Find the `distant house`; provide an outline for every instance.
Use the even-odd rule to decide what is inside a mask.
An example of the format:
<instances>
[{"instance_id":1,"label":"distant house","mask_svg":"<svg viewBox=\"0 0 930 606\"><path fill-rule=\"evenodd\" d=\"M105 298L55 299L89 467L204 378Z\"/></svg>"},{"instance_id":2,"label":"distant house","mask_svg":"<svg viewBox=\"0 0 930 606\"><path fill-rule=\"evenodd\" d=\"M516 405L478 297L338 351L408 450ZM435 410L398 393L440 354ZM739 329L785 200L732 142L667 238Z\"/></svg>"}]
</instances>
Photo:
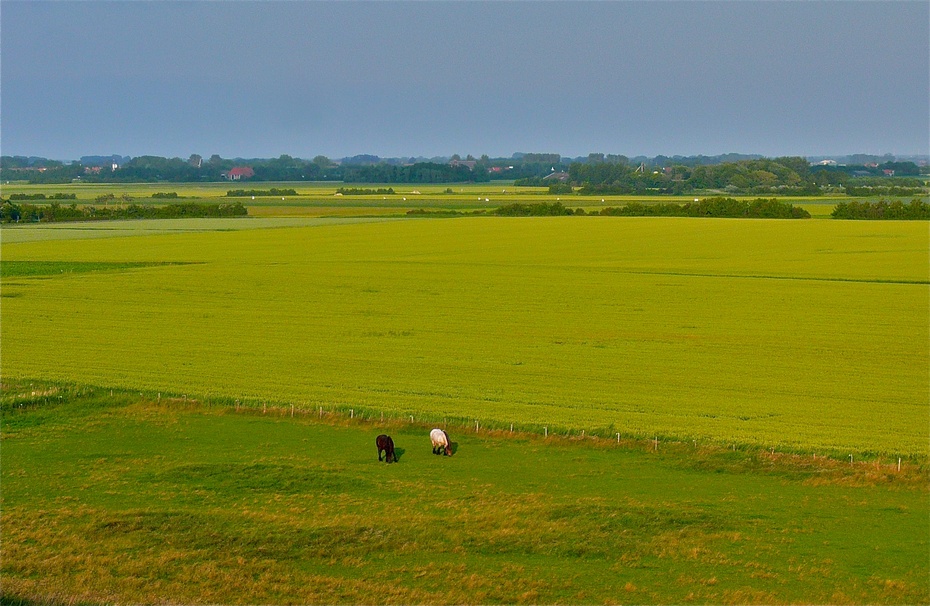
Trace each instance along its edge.
<instances>
[{"instance_id":1,"label":"distant house","mask_svg":"<svg viewBox=\"0 0 930 606\"><path fill-rule=\"evenodd\" d=\"M557 180L561 182L566 182L569 178L569 174L565 172L553 172L548 175L544 177L544 180Z\"/></svg>"},{"instance_id":2,"label":"distant house","mask_svg":"<svg viewBox=\"0 0 930 606\"><path fill-rule=\"evenodd\" d=\"M474 170L477 163L476 161L468 160L457 160L453 159L448 164L453 167L461 166L465 166L469 168L469 170Z\"/></svg>"},{"instance_id":3,"label":"distant house","mask_svg":"<svg viewBox=\"0 0 930 606\"><path fill-rule=\"evenodd\" d=\"M223 177L231 181L236 181L250 178L254 176L254 170L250 167L246 166L244 167L235 167L226 173L223 173Z\"/></svg>"},{"instance_id":4,"label":"distant house","mask_svg":"<svg viewBox=\"0 0 930 606\"><path fill-rule=\"evenodd\" d=\"M892 177L895 175L895 171L891 169L884 169L883 171L884 175L888 177Z\"/></svg>"}]
</instances>

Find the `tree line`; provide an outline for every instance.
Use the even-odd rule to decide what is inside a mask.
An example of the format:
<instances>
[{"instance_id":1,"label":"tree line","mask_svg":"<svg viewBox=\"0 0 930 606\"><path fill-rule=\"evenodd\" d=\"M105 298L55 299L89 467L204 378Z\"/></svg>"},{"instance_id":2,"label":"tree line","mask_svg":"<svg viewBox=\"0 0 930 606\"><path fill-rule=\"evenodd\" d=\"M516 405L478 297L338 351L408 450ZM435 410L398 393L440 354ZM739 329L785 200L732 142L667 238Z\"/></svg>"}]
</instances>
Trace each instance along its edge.
<instances>
[{"instance_id":1,"label":"tree line","mask_svg":"<svg viewBox=\"0 0 930 606\"><path fill-rule=\"evenodd\" d=\"M465 182L486 182L490 180L489 174L485 171L474 170L464 165L453 165L427 162L405 166L381 164L358 166L348 166L343 168L342 180L347 183L422 183L427 184Z\"/></svg>"},{"instance_id":2,"label":"tree line","mask_svg":"<svg viewBox=\"0 0 930 606\"><path fill-rule=\"evenodd\" d=\"M321 155L310 161L285 155L272 159L224 159L215 155L207 160L192 156L187 160L149 156L136 157L114 169L110 166L88 167L77 162L66 164L50 161L41 165L25 166L14 157L4 156L0 159L0 172L4 180L25 179L32 183L43 184L69 183L73 181L100 183L174 182L179 183L202 182L221 182L235 166L249 166L255 173L248 181L261 182L315 181L342 181L348 183L424 183L481 182L491 180L488 172L485 168L429 162L420 162L408 165L382 163L372 164L338 164Z\"/></svg>"},{"instance_id":3,"label":"tree line","mask_svg":"<svg viewBox=\"0 0 930 606\"><path fill-rule=\"evenodd\" d=\"M637 166L621 163L574 163L568 168L569 182L580 187L579 193L583 195L673 194L680 195L706 190L721 190L735 193L764 194L780 193L798 195L817 195L821 190L811 179L809 163L804 159L797 156L771 159L758 159L712 165L685 166L679 165L650 170L641 164Z\"/></svg>"},{"instance_id":4,"label":"tree line","mask_svg":"<svg viewBox=\"0 0 930 606\"><path fill-rule=\"evenodd\" d=\"M206 160L195 154L188 159L138 156L122 164L89 167L77 162L69 164L41 159L5 156L0 157L0 175L4 179L26 179L33 183L102 182L218 182L236 166L249 166L255 174L248 181L336 181L348 183L428 183L487 182L493 178L513 180L517 186L550 186L562 189L554 193L568 193L568 188L582 195L672 194L685 195L700 191L714 190L730 194L768 195L781 194L810 196L845 190L848 195L908 196L923 193L926 186L920 177L922 169L912 162L886 161L880 164L812 167L804 157L767 158L732 154L721 156L630 158L620 155L594 153L571 160L554 153L516 154L510 159L468 156L464 162L455 154L449 162L382 159L376 156L362 155L336 162L322 156L307 160L284 155L270 159L225 159L215 154ZM568 175L565 183L553 184L549 178L554 173Z\"/></svg>"}]
</instances>

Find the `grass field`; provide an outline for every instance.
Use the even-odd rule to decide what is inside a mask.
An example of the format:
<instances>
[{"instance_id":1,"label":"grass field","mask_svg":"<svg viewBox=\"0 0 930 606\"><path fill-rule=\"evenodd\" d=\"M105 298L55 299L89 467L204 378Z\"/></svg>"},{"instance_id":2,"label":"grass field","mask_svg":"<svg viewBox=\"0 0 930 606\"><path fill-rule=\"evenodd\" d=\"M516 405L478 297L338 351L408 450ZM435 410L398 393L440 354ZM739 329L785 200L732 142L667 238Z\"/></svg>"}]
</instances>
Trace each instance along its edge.
<instances>
[{"instance_id":1,"label":"grass field","mask_svg":"<svg viewBox=\"0 0 930 606\"><path fill-rule=\"evenodd\" d=\"M607 217L400 219L405 201L334 201L330 192L289 205L257 200L250 218L7 226L0 230L0 340L2 344L0 507L0 602L7 604L177 603L469 603L930 604L930 483L927 476L930 435L930 236L925 222L787 221ZM428 430L445 425L456 448L451 458L429 454ZM394 436L401 462L378 463L373 439L384 431ZM433 193L435 208L466 208L479 192Z\"/></svg>"},{"instance_id":2,"label":"grass field","mask_svg":"<svg viewBox=\"0 0 930 606\"><path fill-rule=\"evenodd\" d=\"M450 458L429 454L428 425L368 422L327 415L207 407L187 400L147 399L132 393L5 381L2 392L2 599L5 604L151 603L464 603L926 604L930 599L928 552L930 526L926 474L908 465L901 469L769 453L662 444L658 451L624 440L572 440L449 429L456 453ZM376 460L374 436L385 431L394 435L400 463L387 465Z\"/></svg>"},{"instance_id":3,"label":"grass field","mask_svg":"<svg viewBox=\"0 0 930 606\"><path fill-rule=\"evenodd\" d=\"M319 221L312 227L154 234L135 237L9 242L3 230L2 262L19 261L18 275L3 280L2 330L4 375L238 400L254 405L276 402L438 421L445 419L503 427L513 423L528 430L635 436L860 456L926 457L928 438L928 236L926 223L653 219L577 217L526 219L480 218L351 223ZM91 263L95 271L74 271L29 276L28 262ZM109 226L150 234L142 221ZM127 268L126 263L158 264Z\"/></svg>"},{"instance_id":4,"label":"grass field","mask_svg":"<svg viewBox=\"0 0 930 606\"><path fill-rule=\"evenodd\" d=\"M79 183L56 185L3 184L2 195L42 193L49 195L60 193L76 194L77 205L101 205L94 200L99 196L111 194L120 199L126 194L136 204L164 205L179 201L217 204L232 200L242 201L247 207L251 216L268 217L293 217L400 216L413 209L469 211L494 209L504 205L516 203L559 202L572 209L583 208L588 212L596 212L603 208L621 206L632 202L645 203L683 203L692 201L696 195L674 196L638 196L622 195L590 196L549 194L546 187L514 187L511 182L502 181L478 184L345 184L341 182L223 183L175 183L103 184ZM851 200L847 196L783 197L785 202L803 207L815 217L828 217L837 202ZM295 189L299 196L227 198L225 193L231 189ZM349 195L337 196L337 189L342 187L375 189L392 187L396 194ZM176 192L183 200L152 199L152 193ZM722 194L715 192L699 195L703 197ZM744 199L754 199L759 196L735 196ZM60 201L66 205L72 201Z\"/></svg>"}]
</instances>

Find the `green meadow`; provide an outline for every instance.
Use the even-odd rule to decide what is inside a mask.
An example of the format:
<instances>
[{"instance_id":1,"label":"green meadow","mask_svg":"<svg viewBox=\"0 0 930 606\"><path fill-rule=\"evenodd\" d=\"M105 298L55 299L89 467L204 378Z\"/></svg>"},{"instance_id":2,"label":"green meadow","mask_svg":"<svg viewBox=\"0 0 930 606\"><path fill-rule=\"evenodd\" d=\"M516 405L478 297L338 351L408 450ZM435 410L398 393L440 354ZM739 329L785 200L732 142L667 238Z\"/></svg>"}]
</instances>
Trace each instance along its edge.
<instances>
[{"instance_id":1,"label":"green meadow","mask_svg":"<svg viewBox=\"0 0 930 606\"><path fill-rule=\"evenodd\" d=\"M921 604L930 602L928 551L930 520L925 469L815 459L808 456L674 444L557 437L448 427L455 451L451 458L431 455L427 425L374 420L283 408L251 409L207 405L183 398L148 398L132 392L5 380L2 396L2 595L4 604L182 603L199 604L382 604L652 603L761 604L815 603ZM399 463L378 463L374 437L384 431L395 437Z\"/></svg>"},{"instance_id":2,"label":"green meadow","mask_svg":"<svg viewBox=\"0 0 930 606\"><path fill-rule=\"evenodd\" d=\"M140 231L132 237L52 239L21 237L40 226L18 226L2 232L3 283L2 328L4 377L61 381L261 405L269 403L433 422L450 421L547 433L642 437L858 457L927 457L928 237L926 223L579 217L514 219L473 216L459 219L348 222L321 220L303 226L260 229L262 218L194 223L185 232L149 231L151 222L122 223L108 228Z\"/></svg>"},{"instance_id":3,"label":"green meadow","mask_svg":"<svg viewBox=\"0 0 930 606\"><path fill-rule=\"evenodd\" d=\"M59 201L64 207L73 202L79 206L99 206L128 203L160 206L178 202L219 203L239 201L246 205L252 217L292 217L401 216L411 209L446 210L461 212L489 211L508 204L547 202L560 202L570 209L583 208L587 212L596 212L603 208L620 206L631 203L685 203L694 199L694 195L680 196L658 195L613 195L593 196L549 194L547 187L515 187L509 180L476 184L345 184L341 182L266 182L246 184L235 182L193 184L187 183L78 183L55 185L35 185L20 183L9 183L2 186L3 195L22 194L74 194L77 199ZM837 202L851 200L848 196L780 197L785 202L803 207L815 217L829 216ZM260 196L229 199L225 194L232 189L295 189L297 196ZM337 189L345 187L372 190L394 188L395 194L339 195ZM175 192L181 199L152 198L153 194ZM116 198L105 203L96 201L98 197L111 195ZM32 201L31 204L47 204L52 201ZM754 199L758 196L737 196L737 198ZM722 195L718 192L707 195Z\"/></svg>"},{"instance_id":4,"label":"green meadow","mask_svg":"<svg viewBox=\"0 0 930 606\"><path fill-rule=\"evenodd\" d=\"M0 601L5 604L188 603L200 604L469 603L930 604L930 504L927 478L930 239L925 222L798 221L605 217L401 219L405 202L325 201L251 206L249 218L126 221L4 226L0 232L0 337L2 341ZM435 425L447 428L456 450L452 458L430 455L428 433ZM400 462L378 463L374 440L380 432L393 435Z\"/></svg>"}]
</instances>

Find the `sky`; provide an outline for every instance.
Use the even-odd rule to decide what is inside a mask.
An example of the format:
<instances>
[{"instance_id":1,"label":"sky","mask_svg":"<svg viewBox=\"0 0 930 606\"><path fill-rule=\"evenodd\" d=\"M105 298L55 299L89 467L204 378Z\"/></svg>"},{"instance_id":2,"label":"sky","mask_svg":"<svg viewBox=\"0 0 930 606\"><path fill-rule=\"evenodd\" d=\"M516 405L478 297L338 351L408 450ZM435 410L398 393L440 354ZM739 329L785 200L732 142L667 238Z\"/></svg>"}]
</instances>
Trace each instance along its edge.
<instances>
[{"instance_id":1,"label":"sky","mask_svg":"<svg viewBox=\"0 0 930 606\"><path fill-rule=\"evenodd\" d=\"M107 1L1 0L0 5L0 153L72 160L83 155L269 157L341 157L362 154L396 157L465 155L507 157L516 152L558 153L573 157L595 152L636 156L738 153L811 156L861 153L930 154L930 1L604 1L503 2Z\"/></svg>"}]
</instances>

